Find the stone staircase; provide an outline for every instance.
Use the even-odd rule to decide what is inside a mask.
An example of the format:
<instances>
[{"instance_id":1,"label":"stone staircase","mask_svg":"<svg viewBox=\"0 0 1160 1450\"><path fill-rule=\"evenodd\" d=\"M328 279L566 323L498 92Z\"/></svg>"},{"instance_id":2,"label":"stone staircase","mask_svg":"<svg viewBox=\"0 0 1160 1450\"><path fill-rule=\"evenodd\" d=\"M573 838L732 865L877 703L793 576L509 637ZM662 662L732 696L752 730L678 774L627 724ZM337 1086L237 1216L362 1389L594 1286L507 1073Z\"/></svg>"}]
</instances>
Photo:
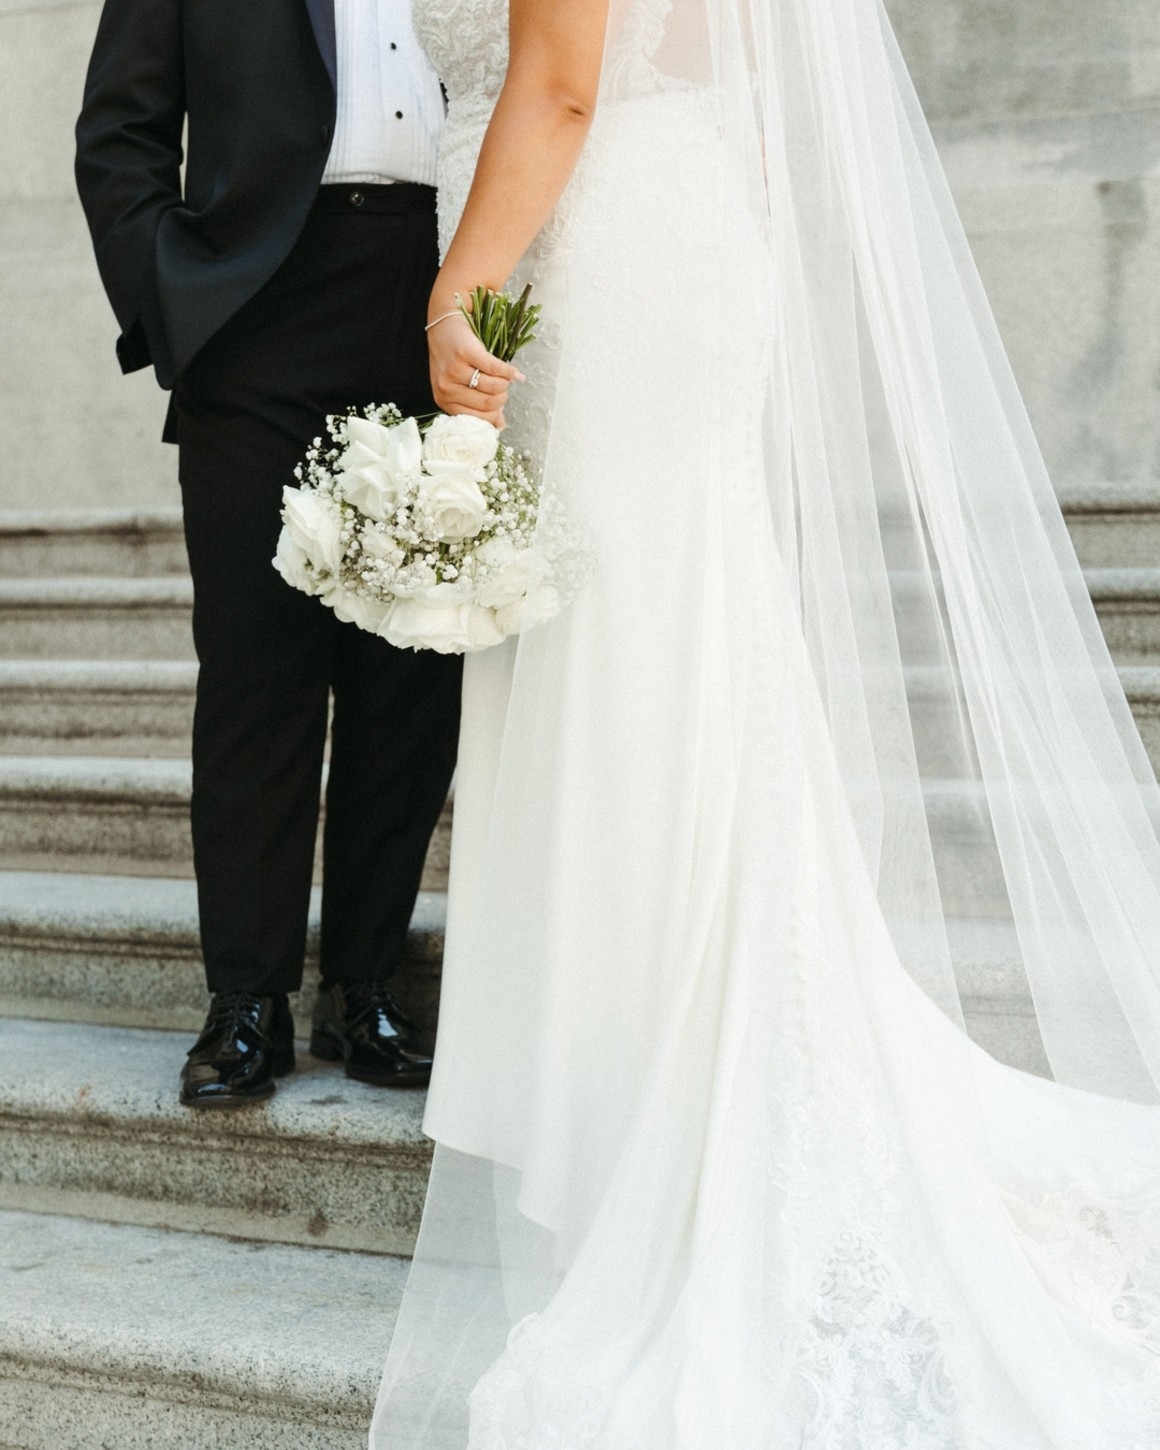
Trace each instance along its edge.
<instances>
[{"instance_id":1,"label":"stone staircase","mask_svg":"<svg viewBox=\"0 0 1160 1450\"><path fill-rule=\"evenodd\" d=\"M176 511L0 516L0 1446L31 1450L132 1450L138 1446L351 1450L362 1445L424 1193L430 1148L420 1131L422 1094L357 1085L300 1049L299 1068L269 1104L233 1114L191 1114L175 1102L176 1072L205 1008L188 831L188 743L195 677L189 634L191 591ZM444 921L448 819L437 832L409 940L408 1007L432 1028ZM306 986L297 1004L303 1036L316 981L316 898Z\"/></svg>"},{"instance_id":2,"label":"stone staircase","mask_svg":"<svg viewBox=\"0 0 1160 1450\"><path fill-rule=\"evenodd\" d=\"M188 738L194 679L188 632L190 589L175 512L0 515L0 1447L28 1450L205 1450L352 1450L361 1445L421 1207L430 1150L420 1131L422 1094L365 1088L306 1055L270 1103L237 1114L193 1115L175 1103L176 1072L205 1005L188 837ZM1062 501L1152 759L1160 762L1160 485L1069 489ZM961 815L963 896L953 944L973 1033L1001 1057L1041 1070L1041 1054L1004 931L988 916L991 888L973 864L970 805L949 781L938 806ZM410 938L409 1006L431 1024L441 956L449 822L445 817L434 842ZM316 975L312 959L299 1007L304 1028Z\"/></svg>"},{"instance_id":3,"label":"stone staircase","mask_svg":"<svg viewBox=\"0 0 1160 1450\"><path fill-rule=\"evenodd\" d=\"M221 1238L20 1212L3 1214L0 1334L0 1434L12 1450L39 1447L67 1450L154 1450L159 1446L206 1450L333 1450L365 1446L369 1409L404 1276L402 1260Z\"/></svg>"}]
</instances>

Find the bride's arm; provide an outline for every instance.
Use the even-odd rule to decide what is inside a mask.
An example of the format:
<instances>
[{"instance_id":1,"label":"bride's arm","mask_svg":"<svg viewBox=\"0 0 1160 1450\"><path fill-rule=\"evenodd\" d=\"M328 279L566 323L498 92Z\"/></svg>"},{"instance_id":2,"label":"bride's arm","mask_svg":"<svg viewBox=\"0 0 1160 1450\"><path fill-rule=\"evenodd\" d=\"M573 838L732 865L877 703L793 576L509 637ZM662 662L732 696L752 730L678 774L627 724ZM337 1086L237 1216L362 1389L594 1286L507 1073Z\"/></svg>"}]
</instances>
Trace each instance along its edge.
<instances>
[{"instance_id":1,"label":"bride's arm","mask_svg":"<svg viewBox=\"0 0 1160 1450\"><path fill-rule=\"evenodd\" d=\"M506 79L482 147L468 201L430 298L429 321L456 309L455 294L466 297L479 284L500 290L556 205L576 165L595 111L608 22L608 0L510 0L510 57ZM502 426L502 411L510 381L520 376L518 370L489 356L462 320L450 318L428 331L435 401L446 411L475 413ZM467 385L474 368L481 369L479 389L470 390Z\"/></svg>"}]
</instances>

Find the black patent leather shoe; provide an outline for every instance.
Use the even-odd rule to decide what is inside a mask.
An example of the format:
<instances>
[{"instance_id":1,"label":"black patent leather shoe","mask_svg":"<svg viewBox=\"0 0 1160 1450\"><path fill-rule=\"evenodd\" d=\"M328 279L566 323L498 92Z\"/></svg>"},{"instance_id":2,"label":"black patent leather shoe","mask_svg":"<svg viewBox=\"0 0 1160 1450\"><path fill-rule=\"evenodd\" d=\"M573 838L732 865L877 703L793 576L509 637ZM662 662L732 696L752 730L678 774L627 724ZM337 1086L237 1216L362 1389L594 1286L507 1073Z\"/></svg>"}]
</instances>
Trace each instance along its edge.
<instances>
[{"instance_id":1,"label":"black patent leather shoe","mask_svg":"<svg viewBox=\"0 0 1160 1450\"><path fill-rule=\"evenodd\" d=\"M275 1093L275 1079L292 1071L295 1065L293 1019L286 995L258 996L242 992L214 993L204 1029L189 1054L181 1075L180 1103L192 1107L236 1107L263 1100Z\"/></svg>"},{"instance_id":2,"label":"black patent leather shoe","mask_svg":"<svg viewBox=\"0 0 1160 1450\"><path fill-rule=\"evenodd\" d=\"M379 984L352 985L333 985L320 991L315 1011L310 1047L312 1055L331 1061L344 1060L346 1076L377 1086L423 1086L429 1081L432 1059L419 1043L418 1034L387 989Z\"/></svg>"}]
</instances>

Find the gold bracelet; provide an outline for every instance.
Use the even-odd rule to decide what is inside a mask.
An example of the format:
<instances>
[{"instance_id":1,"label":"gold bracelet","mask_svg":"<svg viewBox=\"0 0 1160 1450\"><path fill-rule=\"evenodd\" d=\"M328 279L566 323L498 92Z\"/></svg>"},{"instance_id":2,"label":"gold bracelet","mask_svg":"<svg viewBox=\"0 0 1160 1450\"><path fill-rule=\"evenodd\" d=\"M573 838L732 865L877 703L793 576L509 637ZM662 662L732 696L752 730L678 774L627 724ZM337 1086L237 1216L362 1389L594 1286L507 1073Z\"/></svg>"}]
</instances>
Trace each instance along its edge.
<instances>
[{"instance_id":1,"label":"gold bracelet","mask_svg":"<svg viewBox=\"0 0 1160 1450\"><path fill-rule=\"evenodd\" d=\"M433 328L443 321L449 318L463 315L460 309L456 308L454 311L450 311L441 315L429 323L425 327L425 332L429 332Z\"/></svg>"}]
</instances>

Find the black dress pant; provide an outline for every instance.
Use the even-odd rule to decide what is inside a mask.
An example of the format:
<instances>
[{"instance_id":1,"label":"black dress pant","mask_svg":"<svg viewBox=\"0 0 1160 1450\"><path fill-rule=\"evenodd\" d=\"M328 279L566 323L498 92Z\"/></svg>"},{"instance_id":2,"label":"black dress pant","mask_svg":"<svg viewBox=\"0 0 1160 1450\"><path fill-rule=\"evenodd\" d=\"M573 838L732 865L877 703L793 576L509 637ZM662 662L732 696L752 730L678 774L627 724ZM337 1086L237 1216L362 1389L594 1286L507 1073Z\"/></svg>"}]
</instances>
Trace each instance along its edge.
<instances>
[{"instance_id":1,"label":"black dress pant","mask_svg":"<svg viewBox=\"0 0 1160 1450\"><path fill-rule=\"evenodd\" d=\"M200 666L193 737L192 832L208 988L270 994L297 990L301 980L329 701L334 705L323 852L322 972L330 983L387 979L402 956L428 843L449 787L458 742L460 659L394 649L286 584L273 568L282 490L328 413L390 400L406 414L433 412L423 322L437 266L434 192L411 186L323 188L293 252L272 279L204 348L178 382L176 401L185 530L194 587L194 638Z\"/></svg>"}]
</instances>

